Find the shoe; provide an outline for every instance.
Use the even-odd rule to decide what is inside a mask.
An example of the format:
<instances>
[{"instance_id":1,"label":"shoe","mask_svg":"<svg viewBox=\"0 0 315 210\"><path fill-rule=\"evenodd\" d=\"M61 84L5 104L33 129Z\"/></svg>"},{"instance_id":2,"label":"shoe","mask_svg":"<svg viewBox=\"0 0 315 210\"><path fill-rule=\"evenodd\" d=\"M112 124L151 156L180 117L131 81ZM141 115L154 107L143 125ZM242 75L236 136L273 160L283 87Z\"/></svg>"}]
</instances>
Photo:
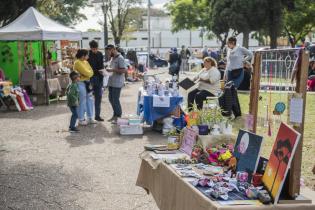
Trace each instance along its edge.
<instances>
[{"instance_id":1,"label":"shoe","mask_svg":"<svg viewBox=\"0 0 315 210\"><path fill-rule=\"evenodd\" d=\"M113 124L117 124L118 117L116 117L110 122Z\"/></svg>"},{"instance_id":2,"label":"shoe","mask_svg":"<svg viewBox=\"0 0 315 210\"><path fill-rule=\"evenodd\" d=\"M82 120L84 121L79 121L78 125L79 124L81 126L86 126L88 124L86 120Z\"/></svg>"},{"instance_id":3,"label":"shoe","mask_svg":"<svg viewBox=\"0 0 315 210\"><path fill-rule=\"evenodd\" d=\"M103 118L99 117L95 117L95 120L98 121L103 122L105 120Z\"/></svg>"},{"instance_id":4,"label":"shoe","mask_svg":"<svg viewBox=\"0 0 315 210\"><path fill-rule=\"evenodd\" d=\"M93 119L89 119L88 122L88 124L97 124L97 121Z\"/></svg>"},{"instance_id":5,"label":"shoe","mask_svg":"<svg viewBox=\"0 0 315 210\"><path fill-rule=\"evenodd\" d=\"M75 128L70 128L69 131L71 133L79 133L79 129Z\"/></svg>"},{"instance_id":6,"label":"shoe","mask_svg":"<svg viewBox=\"0 0 315 210\"><path fill-rule=\"evenodd\" d=\"M111 122L115 119L115 116L114 116L106 121Z\"/></svg>"}]
</instances>

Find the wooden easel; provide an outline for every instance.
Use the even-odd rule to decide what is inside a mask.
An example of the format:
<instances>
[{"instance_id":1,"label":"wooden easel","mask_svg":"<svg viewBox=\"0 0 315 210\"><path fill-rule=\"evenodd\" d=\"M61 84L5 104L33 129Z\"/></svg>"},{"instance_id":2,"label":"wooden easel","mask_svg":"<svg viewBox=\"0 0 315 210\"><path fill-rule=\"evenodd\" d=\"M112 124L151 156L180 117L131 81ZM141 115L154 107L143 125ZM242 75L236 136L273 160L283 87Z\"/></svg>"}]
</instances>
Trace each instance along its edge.
<instances>
[{"instance_id":1,"label":"wooden easel","mask_svg":"<svg viewBox=\"0 0 315 210\"><path fill-rule=\"evenodd\" d=\"M306 96L307 82L309 59L309 54L305 50L301 50L299 54L301 61L298 66L298 69L296 79L296 93L302 95L303 103L303 117L302 123L298 126L293 126L293 128L301 134L300 142L299 143L291 165L290 171L288 175L288 184L287 188L288 190L288 194L291 199L290 203L294 202L295 199L297 203L302 203L298 196L300 195L300 182L301 174L302 154L303 142L304 126L305 116ZM261 68L262 55L261 51L256 51L254 57L254 63L253 74L251 84L250 98L249 109L249 114L253 115L253 119L254 119L252 132L256 133L257 127L258 112L259 92L260 88ZM307 199L306 203L309 201Z\"/></svg>"}]
</instances>

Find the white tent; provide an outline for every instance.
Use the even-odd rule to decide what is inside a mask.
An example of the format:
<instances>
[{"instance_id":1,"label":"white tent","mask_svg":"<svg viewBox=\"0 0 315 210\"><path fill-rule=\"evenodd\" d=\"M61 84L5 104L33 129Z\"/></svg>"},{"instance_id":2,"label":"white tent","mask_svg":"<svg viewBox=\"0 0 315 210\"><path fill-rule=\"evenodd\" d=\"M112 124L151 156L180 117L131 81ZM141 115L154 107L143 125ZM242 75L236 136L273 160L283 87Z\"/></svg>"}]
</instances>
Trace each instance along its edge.
<instances>
[{"instance_id":1,"label":"white tent","mask_svg":"<svg viewBox=\"0 0 315 210\"><path fill-rule=\"evenodd\" d=\"M81 40L82 36L81 32L68 27L62 25L46 17L34 8L30 7L26 11L10 24L1 28L0 29L0 40L29 40L27 41L34 40L68 40L72 41L77 40Z\"/></svg>"}]
</instances>

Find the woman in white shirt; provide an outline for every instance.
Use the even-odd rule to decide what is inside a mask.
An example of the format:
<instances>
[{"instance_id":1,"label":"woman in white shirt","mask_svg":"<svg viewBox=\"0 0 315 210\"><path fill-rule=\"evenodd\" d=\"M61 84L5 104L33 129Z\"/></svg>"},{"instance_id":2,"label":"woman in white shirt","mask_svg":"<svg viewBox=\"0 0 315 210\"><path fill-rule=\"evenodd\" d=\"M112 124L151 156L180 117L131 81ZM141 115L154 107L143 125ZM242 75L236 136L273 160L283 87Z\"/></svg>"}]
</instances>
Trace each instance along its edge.
<instances>
[{"instance_id":1,"label":"woman in white shirt","mask_svg":"<svg viewBox=\"0 0 315 210\"><path fill-rule=\"evenodd\" d=\"M188 93L188 109L191 110L193 106L194 103L196 103L198 109L202 109L203 105L203 101L206 100L207 97L216 96L217 94L220 90L220 80L221 76L220 72L217 68L217 65L216 60L210 57L206 57L205 59L204 57L204 67L198 74L194 79L194 81L198 81L198 87L194 90Z\"/></svg>"}]
</instances>

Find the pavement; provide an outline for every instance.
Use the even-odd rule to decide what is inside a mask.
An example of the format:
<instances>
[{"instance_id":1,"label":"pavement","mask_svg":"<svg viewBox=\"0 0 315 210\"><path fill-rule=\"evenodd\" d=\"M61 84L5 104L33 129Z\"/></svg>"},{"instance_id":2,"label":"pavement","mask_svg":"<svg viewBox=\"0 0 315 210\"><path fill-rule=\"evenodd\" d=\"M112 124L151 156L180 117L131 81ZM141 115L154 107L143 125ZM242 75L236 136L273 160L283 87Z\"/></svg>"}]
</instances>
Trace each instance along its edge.
<instances>
[{"instance_id":1,"label":"pavement","mask_svg":"<svg viewBox=\"0 0 315 210\"><path fill-rule=\"evenodd\" d=\"M13 210L21 209L34 210L52 210L56 209L75 210L154 210L158 209L151 195L147 195L143 189L135 186L140 164L139 154L143 151L143 146L147 144L159 144L165 142L166 138L161 135L150 130L146 130L144 136L120 136L116 127L107 122L100 123L94 126L80 127L80 134L70 134L67 129L69 125L70 113L64 101L48 106L39 106L29 112L0 112L0 209ZM140 82L127 85L122 92L121 100L124 114L136 114L137 89L143 84ZM102 116L106 119L110 118L113 112L105 95L102 104Z\"/></svg>"}]
</instances>

